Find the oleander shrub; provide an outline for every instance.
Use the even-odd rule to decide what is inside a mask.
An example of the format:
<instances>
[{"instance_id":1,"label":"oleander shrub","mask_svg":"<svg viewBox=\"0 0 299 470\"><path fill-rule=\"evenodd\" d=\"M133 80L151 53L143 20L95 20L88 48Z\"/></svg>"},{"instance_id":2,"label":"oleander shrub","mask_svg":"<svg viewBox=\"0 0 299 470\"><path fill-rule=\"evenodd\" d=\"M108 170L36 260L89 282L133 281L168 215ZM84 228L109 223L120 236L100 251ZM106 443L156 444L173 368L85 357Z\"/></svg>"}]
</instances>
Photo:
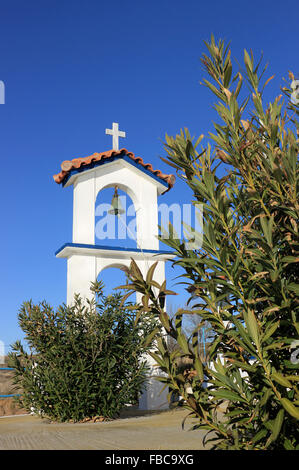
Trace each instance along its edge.
<instances>
[{"instance_id":1,"label":"oleander shrub","mask_svg":"<svg viewBox=\"0 0 299 470\"><path fill-rule=\"evenodd\" d=\"M207 45L208 53L203 55L202 62L209 79L202 81L214 95L217 117L208 142L203 147L203 134L195 143L186 129L175 137L166 136L166 161L192 192L192 203L201 205L203 212L203 230L202 243L192 247L183 240L176 239L170 224L168 240L163 233L162 241L174 250L176 257L174 264L183 268L187 289L190 294L189 311L179 310L172 320L163 306L168 293L165 285L158 286L154 279L154 267L148 274L145 281L132 262L129 290L143 293L143 303L162 323L167 333L177 341L180 347L170 353L163 336L158 333L158 347L153 356L165 375L159 379L175 393L182 397L183 405L195 420L194 428L208 431L204 440L218 449L238 449L247 450L299 449L299 333L298 276L299 247L298 234L299 206L298 200L299 96L294 91L294 76L290 73L291 87L282 87L282 93L271 102L265 102L264 91L271 78L263 78L266 68L255 62L252 53L244 52L244 67L234 72L231 57L231 49L220 39L217 44L213 36ZM207 360L203 361L198 351L198 333L206 321L213 330ZM182 318L184 314L198 314L202 320L195 329L190 342L182 330ZM177 365L179 357L189 358L193 364L188 374L182 374ZM189 229L190 237L199 240L200 236ZM247 92L242 86L247 81Z\"/></svg>"},{"instance_id":2,"label":"oleander shrub","mask_svg":"<svg viewBox=\"0 0 299 470\"><path fill-rule=\"evenodd\" d=\"M137 325L135 321L136 311L131 304L122 303L122 294L117 292L109 296L104 296L101 284L95 283L92 288L95 294L95 300L86 302L76 295L73 306L62 305L56 311L45 302L35 305L30 301L23 304L19 313L19 324L25 334L27 349L18 340L13 346L9 358L10 365L14 368L14 383L24 390L19 400L22 407L57 421L80 421L87 418L101 417L106 418L115 418L126 405L137 403L145 378L147 368L144 356L148 348L144 342L144 336L148 336L152 328L151 320L142 314Z\"/></svg>"}]
</instances>

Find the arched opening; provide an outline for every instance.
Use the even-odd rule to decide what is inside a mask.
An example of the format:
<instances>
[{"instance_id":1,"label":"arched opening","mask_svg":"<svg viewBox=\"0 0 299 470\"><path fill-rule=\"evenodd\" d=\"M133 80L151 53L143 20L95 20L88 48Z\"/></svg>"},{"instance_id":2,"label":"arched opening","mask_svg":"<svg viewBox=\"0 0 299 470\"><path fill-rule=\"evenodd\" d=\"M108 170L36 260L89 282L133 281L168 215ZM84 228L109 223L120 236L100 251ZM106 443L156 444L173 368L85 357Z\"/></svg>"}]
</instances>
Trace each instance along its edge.
<instances>
[{"instance_id":1,"label":"arched opening","mask_svg":"<svg viewBox=\"0 0 299 470\"><path fill-rule=\"evenodd\" d=\"M123 264L113 263L101 270L97 277L97 281L102 281L104 285L104 289L103 292L105 296L107 296L117 292L119 292L124 295L128 292L124 289L115 289L120 286L128 284L128 280L125 268L127 267ZM127 302L136 303L136 294L132 294L129 298Z\"/></svg>"},{"instance_id":2,"label":"arched opening","mask_svg":"<svg viewBox=\"0 0 299 470\"><path fill-rule=\"evenodd\" d=\"M113 213L112 201L115 194L115 186L110 185L100 190L97 196L95 204L95 244L104 246L126 248L137 248L136 235L136 213L134 203L127 190L123 185L117 185L117 197L121 208L121 212L117 214Z\"/></svg>"}]
</instances>

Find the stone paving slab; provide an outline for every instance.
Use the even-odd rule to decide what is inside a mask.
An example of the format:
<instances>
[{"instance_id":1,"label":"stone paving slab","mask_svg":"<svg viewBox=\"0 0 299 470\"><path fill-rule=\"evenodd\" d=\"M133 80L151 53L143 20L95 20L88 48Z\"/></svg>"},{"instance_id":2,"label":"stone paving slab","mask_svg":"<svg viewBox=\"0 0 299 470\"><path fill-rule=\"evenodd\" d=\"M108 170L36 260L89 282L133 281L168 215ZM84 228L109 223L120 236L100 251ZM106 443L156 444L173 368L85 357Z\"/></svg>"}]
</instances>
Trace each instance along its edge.
<instances>
[{"instance_id":1,"label":"stone paving slab","mask_svg":"<svg viewBox=\"0 0 299 470\"><path fill-rule=\"evenodd\" d=\"M191 420L187 421L185 430L182 430L182 421L187 414L186 410L170 410L162 413L143 416L123 418L107 422L88 423L52 423L45 419L30 415L24 416L5 417L0 419L0 450L185 450L203 449L202 442L205 431L188 431L192 424Z\"/></svg>"}]
</instances>

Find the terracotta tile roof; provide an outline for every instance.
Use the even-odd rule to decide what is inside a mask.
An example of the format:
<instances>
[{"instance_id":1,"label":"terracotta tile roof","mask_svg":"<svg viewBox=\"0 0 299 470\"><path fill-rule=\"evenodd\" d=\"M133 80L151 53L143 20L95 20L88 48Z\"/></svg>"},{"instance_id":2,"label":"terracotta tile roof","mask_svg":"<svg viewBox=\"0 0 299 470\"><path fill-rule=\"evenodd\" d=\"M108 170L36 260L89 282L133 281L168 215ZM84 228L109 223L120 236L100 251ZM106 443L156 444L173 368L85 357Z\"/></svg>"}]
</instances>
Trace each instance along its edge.
<instances>
[{"instance_id":1,"label":"terracotta tile roof","mask_svg":"<svg viewBox=\"0 0 299 470\"><path fill-rule=\"evenodd\" d=\"M145 169L149 171L154 175L168 184L168 188L165 192L172 188L175 182L175 176L171 174L170 175L164 174L159 170L154 170L151 164L147 163L144 163L142 157L137 157L131 152L130 152L124 148L119 150L112 150L100 153L95 153L92 155L82 158L77 158L70 160L63 161L61 165L61 172L53 176L54 180L57 184L63 183L67 178L72 170L84 169L84 167L114 157L120 157L126 156L133 160L136 163L140 165Z\"/></svg>"}]
</instances>

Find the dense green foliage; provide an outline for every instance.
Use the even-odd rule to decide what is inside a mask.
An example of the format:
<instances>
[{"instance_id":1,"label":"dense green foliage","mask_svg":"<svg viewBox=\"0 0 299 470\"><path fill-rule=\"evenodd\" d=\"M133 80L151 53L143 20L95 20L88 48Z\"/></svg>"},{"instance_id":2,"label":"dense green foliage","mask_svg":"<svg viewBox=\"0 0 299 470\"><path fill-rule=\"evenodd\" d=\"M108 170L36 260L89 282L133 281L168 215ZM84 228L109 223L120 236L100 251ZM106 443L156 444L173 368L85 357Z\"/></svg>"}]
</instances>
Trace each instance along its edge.
<instances>
[{"instance_id":1,"label":"dense green foliage","mask_svg":"<svg viewBox=\"0 0 299 470\"><path fill-rule=\"evenodd\" d=\"M143 305L160 319L168 334L178 342L181 348L169 352L165 339L160 335L157 351L153 355L166 376L159 379L184 399L183 405L197 421L194 428L207 430L206 441L221 449L299 449L299 420L298 361L290 358L293 350L298 346L299 333L298 310L298 212L298 158L299 142L298 105L289 100L292 91L288 88L282 89L283 94L268 104L264 104L264 88L270 79L261 87L263 73L260 63L256 65L252 54L244 53L244 69L234 74L230 49L220 40L217 45L213 36L207 45L209 55L203 55L202 63L211 80L203 79L204 83L215 95L217 102L214 106L218 116L214 133L209 134L213 142L198 150L203 135L195 143L186 129L175 137L166 137L167 162L176 169L177 174L193 192L192 203L203 205L203 231L202 244L189 250L185 241L175 239L171 225L168 240L163 236L162 241L174 249L177 257L173 264L182 266L192 301L189 314L199 314L203 322L209 322L215 334L209 348L209 361L202 361L197 346L199 324L190 342L182 332L182 315L187 313L179 310L172 321L164 309L165 285L159 287L153 279L154 266L145 281L132 262L129 290L143 293ZM181 357L189 358L193 365L188 373L182 374L177 365ZM250 92L247 96L242 85L245 79Z\"/></svg>"},{"instance_id":2,"label":"dense green foliage","mask_svg":"<svg viewBox=\"0 0 299 470\"><path fill-rule=\"evenodd\" d=\"M15 383L22 388L21 405L28 410L33 410L54 420L61 421L72 420L76 421L97 416L112 418L116 416L126 404L135 404L145 379L146 367L143 355L147 349L144 343L144 335L148 335L152 328L151 323L142 316L141 321L135 324L136 311L127 304L121 304L121 292L105 297L99 284L94 284L95 300L87 303L77 296L73 306L69 307L63 305L56 311L44 302L37 305L25 301L19 312L19 322L30 348L30 353L26 352L20 342L16 342L10 355L10 364L15 370Z\"/></svg>"}]
</instances>

